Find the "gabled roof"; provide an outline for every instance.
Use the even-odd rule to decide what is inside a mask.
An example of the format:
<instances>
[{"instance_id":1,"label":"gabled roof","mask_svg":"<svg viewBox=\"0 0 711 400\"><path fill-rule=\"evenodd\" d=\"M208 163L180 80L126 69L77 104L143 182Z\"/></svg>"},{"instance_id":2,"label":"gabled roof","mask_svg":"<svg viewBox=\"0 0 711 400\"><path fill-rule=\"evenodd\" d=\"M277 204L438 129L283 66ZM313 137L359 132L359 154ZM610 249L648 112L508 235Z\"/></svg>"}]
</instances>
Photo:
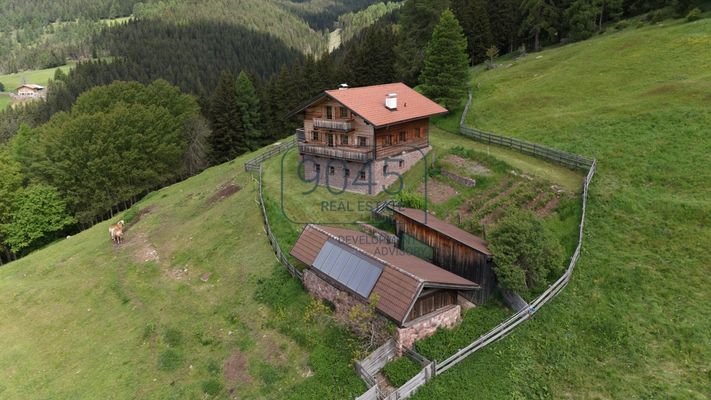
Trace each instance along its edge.
<instances>
[{"instance_id":1,"label":"gabled roof","mask_svg":"<svg viewBox=\"0 0 711 400\"><path fill-rule=\"evenodd\" d=\"M388 243L384 242L364 233L352 230L311 224L305 227L291 252L293 256L308 265L313 266L321 251L330 243L338 243L356 251L360 256L374 264L382 266L383 269L371 292L378 296L377 309L399 323L403 323L422 290L428 287L461 290L471 290L479 288L477 284L400 250Z\"/></svg>"},{"instance_id":2,"label":"gabled roof","mask_svg":"<svg viewBox=\"0 0 711 400\"><path fill-rule=\"evenodd\" d=\"M392 211L408 218L442 234L462 244L488 256L492 255L485 240L444 221L423 210L400 207L389 207Z\"/></svg>"},{"instance_id":3,"label":"gabled roof","mask_svg":"<svg viewBox=\"0 0 711 400\"><path fill-rule=\"evenodd\" d=\"M43 86L35 84L24 84L20 86L15 90L25 87L36 90L43 90L44 88Z\"/></svg>"},{"instance_id":4,"label":"gabled roof","mask_svg":"<svg viewBox=\"0 0 711 400\"><path fill-rule=\"evenodd\" d=\"M448 110L402 83L392 83L379 85L343 89L327 90L310 101L304 106L289 115L293 115L303 110L327 97L332 98L365 120L376 128L443 114L448 112ZM394 92L397 96L397 109L391 110L385 107L385 97Z\"/></svg>"}]
</instances>

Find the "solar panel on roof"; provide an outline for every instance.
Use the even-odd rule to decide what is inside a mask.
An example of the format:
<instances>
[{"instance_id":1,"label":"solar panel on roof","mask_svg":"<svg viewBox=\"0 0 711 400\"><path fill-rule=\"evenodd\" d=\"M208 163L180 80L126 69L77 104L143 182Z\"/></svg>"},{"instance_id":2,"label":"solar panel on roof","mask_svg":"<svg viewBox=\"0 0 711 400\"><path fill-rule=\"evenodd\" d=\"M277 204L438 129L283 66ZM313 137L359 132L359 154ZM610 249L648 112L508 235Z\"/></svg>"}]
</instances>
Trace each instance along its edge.
<instances>
[{"instance_id":1,"label":"solar panel on roof","mask_svg":"<svg viewBox=\"0 0 711 400\"><path fill-rule=\"evenodd\" d=\"M362 296L368 298L382 271L382 266L376 263L369 258L346 246L331 240L327 240L313 263L313 267Z\"/></svg>"}]
</instances>

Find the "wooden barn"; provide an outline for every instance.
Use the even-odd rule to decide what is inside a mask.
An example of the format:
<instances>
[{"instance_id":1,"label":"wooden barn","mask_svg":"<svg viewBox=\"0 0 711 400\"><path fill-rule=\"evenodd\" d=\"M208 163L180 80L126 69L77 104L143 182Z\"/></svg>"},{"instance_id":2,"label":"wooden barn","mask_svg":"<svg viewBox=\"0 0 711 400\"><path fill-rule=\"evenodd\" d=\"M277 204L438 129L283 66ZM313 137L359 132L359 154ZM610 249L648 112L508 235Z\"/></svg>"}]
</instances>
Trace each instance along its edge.
<instances>
[{"instance_id":1,"label":"wooden barn","mask_svg":"<svg viewBox=\"0 0 711 400\"><path fill-rule=\"evenodd\" d=\"M450 310L454 312L456 321L459 315L458 294L468 298L468 293L478 288L477 284L400 250L390 244L361 232L340 228L310 224L305 227L291 252L293 256L308 266L304 273L304 284L311 293L334 303L337 309L344 294L354 300L365 303L370 302L374 294L377 299L376 308L384 316L396 323L399 328L406 328L421 324L436 327L443 323L450 327L454 321L443 321L440 315Z\"/></svg>"},{"instance_id":2,"label":"wooden barn","mask_svg":"<svg viewBox=\"0 0 711 400\"><path fill-rule=\"evenodd\" d=\"M407 208L391 207L400 244L402 250L415 255L457 275L478 284L481 288L471 292L469 300L476 304L483 304L492 294L496 286L496 281L493 268L492 255L485 240L439 219L425 211Z\"/></svg>"}]
</instances>

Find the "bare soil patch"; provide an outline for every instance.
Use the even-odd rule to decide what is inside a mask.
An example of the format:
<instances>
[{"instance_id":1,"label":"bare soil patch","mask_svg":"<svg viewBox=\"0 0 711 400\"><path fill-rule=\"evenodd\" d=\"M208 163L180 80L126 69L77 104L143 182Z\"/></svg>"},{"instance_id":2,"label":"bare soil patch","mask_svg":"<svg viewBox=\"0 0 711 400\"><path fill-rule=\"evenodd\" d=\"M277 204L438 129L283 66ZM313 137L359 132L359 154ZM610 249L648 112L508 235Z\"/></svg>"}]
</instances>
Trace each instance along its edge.
<instances>
[{"instance_id":1,"label":"bare soil patch","mask_svg":"<svg viewBox=\"0 0 711 400\"><path fill-rule=\"evenodd\" d=\"M444 160L460 168L464 171L471 174L476 175L487 175L491 174L491 170L483 165L474 161L466 159L462 157L455 155L448 155Z\"/></svg>"},{"instance_id":2,"label":"bare soil patch","mask_svg":"<svg viewBox=\"0 0 711 400\"><path fill-rule=\"evenodd\" d=\"M121 245L125 250L130 252L133 258L136 262L143 263L154 261L156 262L160 261L159 253L155 247L150 242L144 233L139 233L135 235L129 235Z\"/></svg>"},{"instance_id":3,"label":"bare soil patch","mask_svg":"<svg viewBox=\"0 0 711 400\"><path fill-rule=\"evenodd\" d=\"M129 230L134 226L139 223L142 218L143 217L153 212L155 208L155 206L149 206L140 210L139 212L131 222L125 227L124 231L128 231Z\"/></svg>"},{"instance_id":4,"label":"bare soil patch","mask_svg":"<svg viewBox=\"0 0 711 400\"><path fill-rule=\"evenodd\" d=\"M241 187L235 184L230 183L228 184L224 184L220 186L217 190L207 201L207 205L212 205L217 203L227 198L240 191Z\"/></svg>"},{"instance_id":5,"label":"bare soil patch","mask_svg":"<svg viewBox=\"0 0 711 400\"><path fill-rule=\"evenodd\" d=\"M450 199L459 193L455 189L448 185L436 180L429 180L427 183L427 194L428 200L436 204L442 203ZM418 193L424 195L425 193L425 185L423 182L418 189Z\"/></svg>"},{"instance_id":6,"label":"bare soil patch","mask_svg":"<svg viewBox=\"0 0 711 400\"><path fill-rule=\"evenodd\" d=\"M557 196L555 196L549 200L543 207L537 210L536 209L536 214L540 217L546 217L553 213L559 204L561 199Z\"/></svg>"},{"instance_id":7,"label":"bare soil patch","mask_svg":"<svg viewBox=\"0 0 711 400\"><path fill-rule=\"evenodd\" d=\"M239 351L235 351L224 361L223 370L224 380L227 388L231 394L234 392L238 385L251 383L252 378L248 372L248 365L246 357Z\"/></svg>"}]
</instances>

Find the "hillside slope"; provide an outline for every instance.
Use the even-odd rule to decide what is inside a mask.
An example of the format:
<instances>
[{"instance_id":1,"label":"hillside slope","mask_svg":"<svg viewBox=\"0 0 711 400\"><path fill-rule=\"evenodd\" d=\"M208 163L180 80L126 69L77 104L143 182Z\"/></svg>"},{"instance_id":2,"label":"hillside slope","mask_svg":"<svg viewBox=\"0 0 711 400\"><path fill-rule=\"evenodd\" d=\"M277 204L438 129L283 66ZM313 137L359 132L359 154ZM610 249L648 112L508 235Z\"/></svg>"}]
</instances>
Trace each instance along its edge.
<instances>
[{"instance_id":1,"label":"hillside slope","mask_svg":"<svg viewBox=\"0 0 711 400\"><path fill-rule=\"evenodd\" d=\"M708 133L711 115L711 19L691 23L668 21L662 24L605 35L594 39L534 54L491 71L473 74L474 102L466 123L480 128L519 137L597 158L600 166L592 186L583 255L570 285L556 300L508 338L475 355L426 386L415 398L471 399L471 393L482 399L536 398L645 399L660 398L711 399L711 309L711 257L708 252L711 241L711 138Z\"/></svg>"},{"instance_id":2,"label":"hillside slope","mask_svg":"<svg viewBox=\"0 0 711 400\"><path fill-rule=\"evenodd\" d=\"M255 183L242 167L245 157L211 169L182 183L154 192L123 217L130 221L125 243L117 247L110 242L106 222L45 248L0 269L0 399L52 398L57 399L160 399L205 398L205 392L221 398L336 399L353 397L365 389L350 365L352 354L346 334L328 324L306 320L303 316L310 300L299 284L278 266L264 233L255 197Z\"/></svg>"}]
</instances>

